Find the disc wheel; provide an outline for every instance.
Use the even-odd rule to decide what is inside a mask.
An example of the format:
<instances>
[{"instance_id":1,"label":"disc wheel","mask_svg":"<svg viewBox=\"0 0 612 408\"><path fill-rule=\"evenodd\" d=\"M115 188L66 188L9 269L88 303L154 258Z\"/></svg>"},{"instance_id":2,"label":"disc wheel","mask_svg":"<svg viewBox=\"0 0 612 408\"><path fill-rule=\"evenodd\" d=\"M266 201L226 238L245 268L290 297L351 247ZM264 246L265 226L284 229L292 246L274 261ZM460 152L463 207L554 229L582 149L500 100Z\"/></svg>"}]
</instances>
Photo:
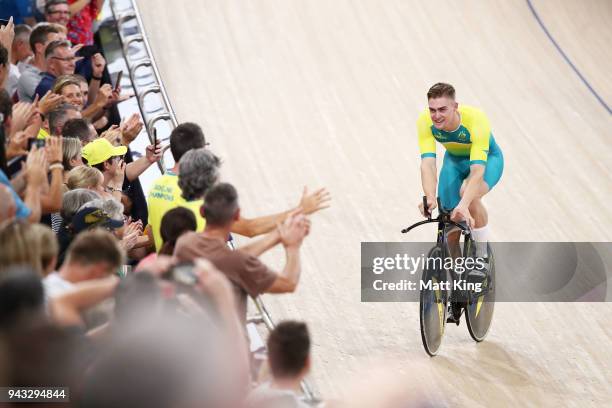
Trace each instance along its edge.
<instances>
[{"instance_id":1,"label":"disc wheel","mask_svg":"<svg viewBox=\"0 0 612 408\"><path fill-rule=\"evenodd\" d=\"M469 292L465 316L468 329L470 336L477 342L483 341L487 335L491 325L492 321L495 303L495 268L493 252L489 245L487 249L489 258L489 263L486 278L482 285L483 289L482 294L475 291Z\"/></svg>"},{"instance_id":2,"label":"disc wheel","mask_svg":"<svg viewBox=\"0 0 612 408\"><path fill-rule=\"evenodd\" d=\"M447 274L443 267L443 255L442 248L436 246L430 250L427 259L431 260L423 269L421 279L423 285L420 291L420 326L422 342L426 352L431 356L435 356L440 348L446 322L448 292L440 287L439 283L447 281Z\"/></svg>"}]
</instances>

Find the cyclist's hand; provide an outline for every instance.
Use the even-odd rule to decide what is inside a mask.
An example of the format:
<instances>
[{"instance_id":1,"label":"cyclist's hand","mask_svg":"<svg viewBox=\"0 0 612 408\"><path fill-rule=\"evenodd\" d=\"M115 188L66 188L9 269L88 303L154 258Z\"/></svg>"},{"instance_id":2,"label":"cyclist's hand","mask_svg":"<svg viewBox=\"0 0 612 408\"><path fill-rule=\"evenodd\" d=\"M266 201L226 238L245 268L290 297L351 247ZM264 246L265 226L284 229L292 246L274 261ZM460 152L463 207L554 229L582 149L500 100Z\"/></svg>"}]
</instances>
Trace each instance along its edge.
<instances>
[{"instance_id":1,"label":"cyclist's hand","mask_svg":"<svg viewBox=\"0 0 612 408\"><path fill-rule=\"evenodd\" d=\"M474 220L469 211L468 207L460 206L458 206L452 211L451 216L451 220L455 221L456 222L460 222L465 220L470 228L473 228L474 224Z\"/></svg>"},{"instance_id":2,"label":"cyclist's hand","mask_svg":"<svg viewBox=\"0 0 612 408\"><path fill-rule=\"evenodd\" d=\"M433 200L432 200L428 198L427 200L428 204L428 211L431 216L433 210L437 207L437 203L435 199ZM423 202L421 201L418 206L419 209L421 213L425 218L426 216L424 209Z\"/></svg>"}]
</instances>

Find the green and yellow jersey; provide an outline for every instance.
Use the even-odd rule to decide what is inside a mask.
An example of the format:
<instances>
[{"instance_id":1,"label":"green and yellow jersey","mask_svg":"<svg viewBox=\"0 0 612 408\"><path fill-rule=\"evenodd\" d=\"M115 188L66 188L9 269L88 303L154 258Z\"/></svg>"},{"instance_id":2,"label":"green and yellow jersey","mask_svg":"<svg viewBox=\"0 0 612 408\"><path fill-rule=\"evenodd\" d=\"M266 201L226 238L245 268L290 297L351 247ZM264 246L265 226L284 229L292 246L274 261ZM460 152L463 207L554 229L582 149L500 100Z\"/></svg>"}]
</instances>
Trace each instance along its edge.
<instances>
[{"instance_id":1,"label":"green and yellow jersey","mask_svg":"<svg viewBox=\"0 0 612 408\"><path fill-rule=\"evenodd\" d=\"M480 109L466 105L459 105L458 110L461 122L457 129L449 132L435 128L428 109L421 114L417 121L418 138L421 158L430 157L436 157L436 140L444 146L448 153L455 157L462 158L469 158L470 164L479 164L486 165L489 154L493 154L499 150L492 133L488 118Z\"/></svg>"}]
</instances>

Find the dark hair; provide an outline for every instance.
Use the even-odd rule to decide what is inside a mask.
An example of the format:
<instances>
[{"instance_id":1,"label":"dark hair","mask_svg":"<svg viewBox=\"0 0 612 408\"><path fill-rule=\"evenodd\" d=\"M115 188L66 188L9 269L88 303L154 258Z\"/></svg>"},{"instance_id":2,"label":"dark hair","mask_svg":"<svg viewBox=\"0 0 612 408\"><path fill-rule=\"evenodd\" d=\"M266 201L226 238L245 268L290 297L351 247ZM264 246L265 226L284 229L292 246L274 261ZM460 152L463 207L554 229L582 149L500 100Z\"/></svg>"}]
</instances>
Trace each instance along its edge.
<instances>
[{"instance_id":1,"label":"dark hair","mask_svg":"<svg viewBox=\"0 0 612 408\"><path fill-rule=\"evenodd\" d=\"M306 365L310 350L310 338L308 329L305 323L294 321L284 321L277 325L271 333L267 341L269 365L273 375L276 378L289 378L297 376L303 370Z\"/></svg>"},{"instance_id":2,"label":"dark hair","mask_svg":"<svg viewBox=\"0 0 612 408\"><path fill-rule=\"evenodd\" d=\"M51 24L47 23L40 23L35 26L30 35L29 42L33 53L37 52L35 46L37 44L45 44L47 40L47 36L52 33L59 33L59 29Z\"/></svg>"},{"instance_id":3,"label":"dark hair","mask_svg":"<svg viewBox=\"0 0 612 408\"><path fill-rule=\"evenodd\" d=\"M16 266L8 269L0 274L0 329L17 323L20 317L26 317L27 314L41 312L44 310L44 292L40 275L34 271L31 267L25 266Z\"/></svg>"},{"instance_id":4,"label":"dark hair","mask_svg":"<svg viewBox=\"0 0 612 408\"><path fill-rule=\"evenodd\" d=\"M196 231L197 227L197 223L195 215L192 210L182 207L178 207L170 210L165 213L161 221L160 232L163 244L159 252L161 254L172 255L173 253L176 242L181 235L189 231Z\"/></svg>"},{"instance_id":5,"label":"dark hair","mask_svg":"<svg viewBox=\"0 0 612 408\"><path fill-rule=\"evenodd\" d=\"M62 136L72 138L78 138L81 142L89 140L90 132L89 124L89 120L85 118L74 118L65 122L65 123L62 129Z\"/></svg>"},{"instance_id":6,"label":"dark hair","mask_svg":"<svg viewBox=\"0 0 612 408\"><path fill-rule=\"evenodd\" d=\"M205 196L203 208L204 216L208 225L215 226L224 226L231 222L232 219L238 208L238 195L236 190L230 183L220 183L208 189Z\"/></svg>"},{"instance_id":7,"label":"dark hair","mask_svg":"<svg viewBox=\"0 0 612 408\"><path fill-rule=\"evenodd\" d=\"M52 135L62 135L64 125L66 121L67 112L70 110L79 111L77 107L71 104L65 103L55 109L49 112L48 116L49 126L49 130Z\"/></svg>"},{"instance_id":8,"label":"dark hair","mask_svg":"<svg viewBox=\"0 0 612 408\"><path fill-rule=\"evenodd\" d=\"M0 44L0 65L4 65L4 66L8 67L10 62L8 56L8 51L4 46Z\"/></svg>"},{"instance_id":9,"label":"dark hair","mask_svg":"<svg viewBox=\"0 0 612 408\"><path fill-rule=\"evenodd\" d=\"M428 92L427 95L428 100L437 98L445 96L455 100L455 90L453 86L449 84L445 83L437 83L431 87Z\"/></svg>"},{"instance_id":10,"label":"dark hair","mask_svg":"<svg viewBox=\"0 0 612 408\"><path fill-rule=\"evenodd\" d=\"M51 7L62 4L67 4L67 0L47 0L45 4L45 8L44 10L45 14L50 14L51 10Z\"/></svg>"},{"instance_id":11,"label":"dark hair","mask_svg":"<svg viewBox=\"0 0 612 408\"><path fill-rule=\"evenodd\" d=\"M75 263L84 265L88 265L105 262L115 268L123 265L123 255L115 237L110 232L100 229L94 229L79 233L69 246L66 256L66 263Z\"/></svg>"},{"instance_id":12,"label":"dark hair","mask_svg":"<svg viewBox=\"0 0 612 408\"><path fill-rule=\"evenodd\" d=\"M56 49L64 47L71 49L71 43L66 40L55 40L48 44L48 45L45 50L45 59L47 59L54 54Z\"/></svg>"},{"instance_id":13,"label":"dark hair","mask_svg":"<svg viewBox=\"0 0 612 408\"><path fill-rule=\"evenodd\" d=\"M191 149L201 148L205 146L206 142L204 134L200 126L194 123L188 122L179 125L171 132L170 139L170 149L174 160L178 163L184 154Z\"/></svg>"}]
</instances>

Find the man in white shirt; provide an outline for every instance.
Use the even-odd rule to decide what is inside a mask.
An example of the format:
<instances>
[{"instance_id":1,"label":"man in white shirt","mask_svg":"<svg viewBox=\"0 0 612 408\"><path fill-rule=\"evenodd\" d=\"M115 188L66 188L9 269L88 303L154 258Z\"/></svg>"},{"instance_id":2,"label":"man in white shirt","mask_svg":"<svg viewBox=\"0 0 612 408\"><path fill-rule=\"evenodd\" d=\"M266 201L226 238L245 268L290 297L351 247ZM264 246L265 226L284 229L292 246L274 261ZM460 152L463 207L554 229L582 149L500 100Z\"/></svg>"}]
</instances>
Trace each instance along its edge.
<instances>
[{"instance_id":1,"label":"man in white shirt","mask_svg":"<svg viewBox=\"0 0 612 408\"><path fill-rule=\"evenodd\" d=\"M75 284L80 282L107 277L115 272L123 263L124 258L116 238L109 232L103 229L95 229L79 233L71 244L68 250L65 261L59 271L49 274L43 281L46 297L55 297L73 289Z\"/></svg>"}]
</instances>

